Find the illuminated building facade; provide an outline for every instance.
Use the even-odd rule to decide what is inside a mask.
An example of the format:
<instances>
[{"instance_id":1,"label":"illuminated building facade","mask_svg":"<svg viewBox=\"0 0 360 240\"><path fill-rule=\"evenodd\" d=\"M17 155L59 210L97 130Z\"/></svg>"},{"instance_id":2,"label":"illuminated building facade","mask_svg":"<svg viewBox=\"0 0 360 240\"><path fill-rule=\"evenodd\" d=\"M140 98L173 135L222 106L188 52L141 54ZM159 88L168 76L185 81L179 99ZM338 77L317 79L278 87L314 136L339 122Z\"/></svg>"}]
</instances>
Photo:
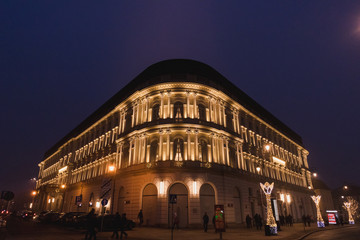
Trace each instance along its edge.
<instances>
[{"instance_id":1,"label":"illuminated building facade","mask_svg":"<svg viewBox=\"0 0 360 240\"><path fill-rule=\"evenodd\" d=\"M39 165L39 174L37 184L38 193L36 201L39 210L70 211L87 211L94 207L99 214L105 211L100 203L103 198L109 199L105 212L113 208L113 212L126 213L128 218L136 220L139 210L143 209L145 225L168 226L173 212L178 214L180 227L200 225L204 211L212 218L214 211L214 204L223 204L225 208L226 220L228 224L239 224L244 222L246 215L265 214L265 196L261 195L260 182L276 182L272 197L278 199L280 212L284 214L292 214L295 219L300 219L303 214L315 215L315 210L310 198L312 183L307 161L308 152L303 146L301 137L286 126L215 70L207 65L191 60L167 60L150 66L48 151ZM175 204L169 204L169 194L176 194L177 200ZM115 166L115 171L109 172L109 166Z\"/></svg>"}]
</instances>

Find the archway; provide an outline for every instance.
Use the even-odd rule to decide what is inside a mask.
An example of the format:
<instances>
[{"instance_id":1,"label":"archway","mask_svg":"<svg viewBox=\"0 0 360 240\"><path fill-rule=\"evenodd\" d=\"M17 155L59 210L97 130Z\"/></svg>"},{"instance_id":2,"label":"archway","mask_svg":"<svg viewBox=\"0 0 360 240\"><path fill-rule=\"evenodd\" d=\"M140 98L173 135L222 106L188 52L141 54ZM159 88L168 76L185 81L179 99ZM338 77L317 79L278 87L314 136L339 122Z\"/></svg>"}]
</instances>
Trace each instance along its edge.
<instances>
[{"instance_id":1,"label":"archway","mask_svg":"<svg viewBox=\"0 0 360 240\"><path fill-rule=\"evenodd\" d=\"M214 215L215 196L215 192L213 188L210 184L205 183L205 184L202 185L200 189L200 216L202 220L202 218L205 212L206 212L210 219L212 219Z\"/></svg>"},{"instance_id":2,"label":"archway","mask_svg":"<svg viewBox=\"0 0 360 240\"><path fill-rule=\"evenodd\" d=\"M242 207L241 200L241 196L240 191L236 186L234 189L234 193L233 198L234 206L235 222L238 223L242 223L243 219L241 207Z\"/></svg>"},{"instance_id":3,"label":"archway","mask_svg":"<svg viewBox=\"0 0 360 240\"><path fill-rule=\"evenodd\" d=\"M152 226L156 225L157 213L157 189L155 185L153 184L149 184L144 188L143 192L142 203L142 207L144 219L144 225L148 226Z\"/></svg>"},{"instance_id":4,"label":"archway","mask_svg":"<svg viewBox=\"0 0 360 240\"><path fill-rule=\"evenodd\" d=\"M119 191L119 196L118 201L117 212L119 212L119 214L123 214L124 212L124 208L125 202L124 204L125 198L125 192L124 187L121 187Z\"/></svg>"},{"instance_id":5,"label":"archway","mask_svg":"<svg viewBox=\"0 0 360 240\"><path fill-rule=\"evenodd\" d=\"M170 187L169 194L176 194L177 196L177 202L174 204L169 204L168 218L168 222L169 226L171 226L173 217L173 214L176 213L178 217L179 221L179 228L182 228L187 227L188 223L188 191L184 184L180 183L176 183Z\"/></svg>"}]
</instances>

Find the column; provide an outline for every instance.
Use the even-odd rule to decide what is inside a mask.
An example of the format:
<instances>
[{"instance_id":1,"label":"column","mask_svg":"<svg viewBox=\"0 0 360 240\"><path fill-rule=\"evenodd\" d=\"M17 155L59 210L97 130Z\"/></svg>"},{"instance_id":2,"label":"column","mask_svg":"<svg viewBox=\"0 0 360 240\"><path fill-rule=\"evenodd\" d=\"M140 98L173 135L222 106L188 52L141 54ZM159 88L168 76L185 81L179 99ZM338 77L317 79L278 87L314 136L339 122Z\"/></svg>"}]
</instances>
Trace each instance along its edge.
<instances>
[{"instance_id":1,"label":"column","mask_svg":"<svg viewBox=\"0 0 360 240\"><path fill-rule=\"evenodd\" d=\"M186 94L187 96L187 116L189 119L190 115L190 93L188 90Z\"/></svg>"},{"instance_id":2,"label":"column","mask_svg":"<svg viewBox=\"0 0 360 240\"><path fill-rule=\"evenodd\" d=\"M133 110L132 117L132 125L130 126L134 127L135 123L135 113L136 109L135 106L137 105L133 104L132 106Z\"/></svg>"},{"instance_id":3,"label":"column","mask_svg":"<svg viewBox=\"0 0 360 240\"><path fill-rule=\"evenodd\" d=\"M239 111L236 111L236 120L237 130L238 134L241 134L240 128L239 115Z\"/></svg>"},{"instance_id":4,"label":"column","mask_svg":"<svg viewBox=\"0 0 360 240\"><path fill-rule=\"evenodd\" d=\"M119 128L118 129L118 134L121 134L122 127L121 129L122 123L122 112L120 109L119 114L119 120L118 124Z\"/></svg>"},{"instance_id":5,"label":"column","mask_svg":"<svg viewBox=\"0 0 360 240\"><path fill-rule=\"evenodd\" d=\"M123 148L123 142L120 142L119 146L119 150L118 165L118 169L122 168L121 167L122 162Z\"/></svg>"},{"instance_id":6,"label":"column","mask_svg":"<svg viewBox=\"0 0 360 240\"><path fill-rule=\"evenodd\" d=\"M223 117L223 126L226 127L226 119L225 106L224 102L222 102L221 107L222 107Z\"/></svg>"},{"instance_id":7,"label":"column","mask_svg":"<svg viewBox=\"0 0 360 240\"><path fill-rule=\"evenodd\" d=\"M222 163L221 154L222 156L221 152L220 143L220 138L219 140L220 136L218 134L216 137L216 146L217 158L217 162L221 164Z\"/></svg>"},{"instance_id":8,"label":"column","mask_svg":"<svg viewBox=\"0 0 360 240\"><path fill-rule=\"evenodd\" d=\"M194 108L193 106L194 116L193 114L194 118L198 118L197 104L196 101L197 93L194 93Z\"/></svg>"},{"instance_id":9,"label":"column","mask_svg":"<svg viewBox=\"0 0 360 240\"><path fill-rule=\"evenodd\" d=\"M190 160L191 158L191 135L190 137L191 130L189 127L186 131L187 135L187 160Z\"/></svg>"},{"instance_id":10,"label":"column","mask_svg":"<svg viewBox=\"0 0 360 240\"><path fill-rule=\"evenodd\" d=\"M230 166L229 151L228 144L228 140L226 137L225 141L226 145L226 160L228 161L226 161L228 166Z\"/></svg>"},{"instance_id":11,"label":"column","mask_svg":"<svg viewBox=\"0 0 360 240\"><path fill-rule=\"evenodd\" d=\"M243 150L242 143L240 143L240 153L241 165L243 170L247 170L247 169L246 165L244 161Z\"/></svg>"},{"instance_id":12,"label":"column","mask_svg":"<svg viewBox=\"0 0 360 240\"><path fill-rule=\"evenodd\" d=\"M198 149L199 151L198 144L198 135L199 131L197 129L194 131L195 135L195 160L198 160L199 158L199 153Z\"/></svg>"},{"instance_id":13,"label":"column","mask_svg":"<svg viewBox=\"0 0 360 240\"><path fill-rule=\"evenodd\" d=\"M224 140L224 136L221 136L221 141L220 139L221 147L221 151L222 157L221 155L222 159L222 162L225 166L226 162L225 155Z\"/></svg>"},{"instance_id":14,"label":"column","mask_svg":"<svg viewBox=\"0 0 360 240\"><path fill-rule=\"evenodd\" d=\"M148 119L149 111L149 98L147 95L145 98L145 107L146 105L145 110L145 122L148 122L149 117Z\"/></svg>"},{"instance_id":15,"label":"column","mask_svg":"<svg viewBox=\"0 0 360 240\"><path fill-rule=\"evenodd\" d=\"M207 98L209 99L209 118L210 122L213 122L212 111L212 101L211 97Z\"/></svg>"},{"instance_id":16,"label":"column","mask_svg":"<svg viewBox=\"0 0 360 240\"><path fill-rule=\"evenodd\" d=\"M132 151L133 139L135 138L131 138L130 140L129 155L129 159L128 166L132 165L131 164L132 158Z\"/></svg>"},{"instance_id":17,"label":"column","mask_svg":"<svg viewBox=\"0 0 360 240\"><path fill-rule=\"evenodd\" d=\"M236 116L236 114L234 108L232 112L233 114L233 121L234 131L237 132Z\"/></svg>"},{"instance_id":18,"label":"column","mask_svg":"<svg viewBox=\"0 0 360 240\"><path fill-rule=\"evenodd\" d=\"M163 100L164 96L163 92L160 93L161 98L160 113L160 118L164 118L164 98Z\"/></svg>"},{"instance_id":19,"label":"column","mask_svg":"<svg viewBox=\"0 0 360 240\"><path fill-rule=\"evenodd\" d=\"M146 161L147 163L150 162L150 141L148 141L148 137L146 134L145 137L146 141L145 139L146 147Z\"/></svg>"},{"instance_id":20,"label":"column","mask_svg":"<svg viewBox=\"0 0 360 240\"><path fill-rule=\"evenodd\" d=\"M163 158L163 131L161 128L159 131L159 139L160 137L159 144L159 155L158 153L159 159L157 160L161 161L163 160L162 156Z\"/></svg>"},{"instance_id":21,"label":"column","mask_svg":"<svg viewBox=\"0 0 360 240\"><path fill-rule=\"evenodd\" d=\"M217 124L219 123L218 118L218 102L219 101L215 100L214 109L214 123L218 123Z\"/></svg>"},{"instance_id":22,"label":"column","mask_svg":"<svg viewBox=\"0 0 360 240\"><path fill-rule=\"evenodd\" d=\"M170 96L171 92L169 90L167 93L168 100L167 109L167 118L170 118L171 105L170 102Z\"/></svg>"},{"instance_id":23,"label":"column","mask_svg":"<svg viewBox=\"0 0 360 240\"><path fill-rule=\"evenodd\" d=\"M167 146L166 153L166 160L170 160L170 136L171 130L169 129L168 128L166 132L167 134L167 141L166 148Z\"/></svg>"},{"instance_id":24,"label":"column","mask_svg":"<svg viewBox=\"0 0 360 240\"><path fill-rule=\"evenodd\" d=\"M138 99L136 104L137 104L136 120L136 125L140 124L139 113L140 115L140 102Z\"/></svg>"},{"instance_id":25,"label":"column","mask_svg":"<svg viewBox=\"0 0 360 240\"><path fill-rule=\"evenodd\" d=\"M239 170L241 168L242 169L240 158L240 156L239 149L240 151L239 147L239 143L237 141L236 143L236 151L237 155L236 153L237 157L237 163Z\"/></svg>"},{"instance_id":26,"label":"column","mask_svg":"<svg viewBox=\"0 0 360 240\"><path fill-rule=\"evenodd\" d=\"M127 113L125 109L123 112L122 128L122 132L124 132L126 123L126 113Z\"/></svg>"}]
</instances>

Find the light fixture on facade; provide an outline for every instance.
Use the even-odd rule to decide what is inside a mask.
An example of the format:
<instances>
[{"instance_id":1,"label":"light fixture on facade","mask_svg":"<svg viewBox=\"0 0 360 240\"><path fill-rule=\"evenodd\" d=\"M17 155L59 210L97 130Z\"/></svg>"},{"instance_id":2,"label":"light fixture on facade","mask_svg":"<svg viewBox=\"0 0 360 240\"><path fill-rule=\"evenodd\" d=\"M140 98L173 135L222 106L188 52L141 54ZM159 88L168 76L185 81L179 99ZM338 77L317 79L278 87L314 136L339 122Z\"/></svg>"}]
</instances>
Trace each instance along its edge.
<instances>
[{"instance_id":1,"label":"light fixture on facade","mask_svg":"<svg viewBox=\"0 0 360 240\"><path fill-rule=\"evenodd\" d=\"M52 203L56 202L55 201L55 198L52 198Z\"/></svg>"},{"instance_id":2,"label":"light fixture on facade","mask_svg":"<svg viewBox=\"0 0 360 240\"><path fill-rule=\"evenodd\" d=\"M197 182L195 181L193 181L193 194L196 195L197 195Z\"/></svg>"},{"instance_id":3,"label":"light fixture on facade","mask_svg":"<svg viewBox=\"0 0 360 240\"><path fill-rule=\"evenodd\" d=\"M317 173L314 172L313 175L313 177L317 177Z\"/></svg>"},{"instance_id":4,"label":"light fixture on facade","mask_svg":"<svg viewBox=\"0 0 360 240\"><path fill-rule=\"evenodd\" d=\"M341 196L342 199L344 199L344 196Z\"/></svg>"},{"instance_id":5,"label":"light fixture on facade","mask_svg":"<svg viewBox=\"0 0 360 240\"><path fill-rule=\"evenodd\" d=\"M286 197L287 203L291 203L291 198L290 194L287 194Z\"/></svg>"},{"instance_id":6,"label":"light fixture on facade","mask_svg":"<svg viewBox=\"0 0 360 240\"><path fill-rule=\"evenodd\" d=\"M32 191L31 195L32 194L34 196L38 193L36 191Z\"/></svg>"},{"instance_id":7,"label":"light fixture on facade","mask_svg":"<svg viewBox=\"0 0 360 240\"><path fill-rule=\"evenodd\" d=\"M259 173L261 169L258 165L256 168L256 171Z\"/></svg>"},{"instance_id":8,"label":"light fixture on facade","mask_svg":"<svg viewBox=\"0 0 360 240\"><path fill-rule=\"evenodd\" d=\"M32 209L33 205L33 203L30 203L29 208Z\"/></svg>"},{"instance_id":9,"label":"light fixture on facade","mask_svg":"<svg viewBox=\"0 0 360 240\"><path fill-rule=\"evenodd\" d=\"M280 193L280 199L283 203L285 200L285 198L283 193Z\"/></svg>"},{"instance_id":10,"label":"light fixture on facade","mask_svg":"<svg viewBox=\"0 0 360 240\"><path fill-rule=\"evenodd\" d=\"M58 173L61 173L66 171L68 167L69 166L66 166L64 167L60 169L59 169Z\"/></svg>"},{"instance_id":11,"label":"light fixture on facade","mask_svg":"<svg viewBox=\"0 0 360 240\"><path fill-rule=\"evenodd\" d=\"M48 203L51 203L51 199L48 199Z\"/></svg>"},{"instance_id":12,"label":"light fixture on facade","mask_svg":"<svg viewBox=\"0 0 360 240\"><path fill-rule=\"evenodd\" d=\"M308 189L312 189L311 186L308 186Z\"/></svg>"},{"instance_id":13,"label":"light fixture on facade","mask_svg":"<svg viewBox=\"0 0 360 240\"><path fill-rule=\"evenodd\" d=\"M165 192L164 183L163 181L160 181L160 186L159 191L162 196Z\"/></svg>"},{"instance_id":14,"label":"light fixture on facade","mask_svg":"<svg viewBox=\"0 0 360 240\"><path fill-rule=\"evenodd\" d=\"M100 208L100 202L96 202L95 206L97 207L95 208Z\"/></svg>"},{"instance_id":15,"label":"light fixture on facade","mask_svg":"<svg viewBox=\"0 0 360 240\"><path fill-rule=\"evenodd\" d=\"M115 166L111 165L108 167L109 171L109 172L113 172L115 170Z\"/></svg>"},{"instance_id":16,"label":"light fixture on facade","mask_svg":"<svg viewBox=\"0 0 360 240\"><path fill-rule=\"evenodd\" d=\"M349 187L345 185L344 188L345 189L347 190L348 188Z\"/></svg>"},{"instance_id":17,"label":"light fixture on facade","mask_svg":"<svg viewBox=\"0 0 360 240\"><path fill-rule=\"evenodd\" d=\"M265 150L268 151L270 150L270 145L265 145Z\"/></svg>"},{"instance_id":18,"label":"light fixture on facade","mask_svg":"<svg viewBox=\"0 0 360 240\"><path fill-rule=\"evenodd\" d=\"M273 157L273 162L278 163L280 165L285 166L286 162L285 161L273 156L272 159Z\"/></svg>"},{"instance_id":19,"label":"light fixture on facade","mask_svg":"<svg viewBox=\"0 0 360 240\"><path fill-rule=\"evenodd\" d=\"M65 183L64 185L63 183L61 186L62 189L65 189L66 187Z\"/></svg>"}]
</instances>

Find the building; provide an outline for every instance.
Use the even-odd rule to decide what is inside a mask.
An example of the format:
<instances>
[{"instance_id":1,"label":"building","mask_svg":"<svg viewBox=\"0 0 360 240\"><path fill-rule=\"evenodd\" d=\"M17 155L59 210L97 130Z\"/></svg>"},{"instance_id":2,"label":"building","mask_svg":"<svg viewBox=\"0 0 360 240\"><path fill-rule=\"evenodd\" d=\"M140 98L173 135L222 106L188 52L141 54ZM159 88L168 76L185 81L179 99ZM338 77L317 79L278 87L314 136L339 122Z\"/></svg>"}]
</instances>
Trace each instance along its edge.
<instances>
[{"instance_id":1,"label":"building","mask_svg":"<svg viewBox=\"0 0 360 240\"><path fill-rule=\"evenodd\" d=\"M303 214L315 215L315 207L309 196L312 192L311 174L307 162L308 151L304 148L301 137L285 125L210 66L196 61L188 60L167 60L155 64L146 69L126 86L45 153L44 158L39 165L39 174L37 184L38 195L36 201L39 210L72 211L87 211L94 207L98 213L111 212L127 213L128 218L136 220L139 210L143 209L145 225L169 226L174 211L178 214L180 227L200 225L204 211L212 218L215 204L223 204L225 208L226 220L228 224L238 224L243 223L247 214L253 216L257 213L264 215L264 197L260 189L259 182L275 182L273 197L278 200L279 210L281 214L290 214L299 221ZM175 204L169 203L169 195L176 195L177 200ZM109 200L105 207L100 204L103 199Z\"/></svg>"},{"instance_id":2,"label":"building","mask_svg":"<svg viewBox=\"0 0 360 240\"><path fill-rule=\"evenodd\" d=\"M335 209L332 195L331 190L324 182L317 177L313 177L312 180L313 185L315 194L317 195L321 195L320 205L319 203L321 213L324 220L327 220L327 211L334 211Z\"/></svg>"}]
</instances>

